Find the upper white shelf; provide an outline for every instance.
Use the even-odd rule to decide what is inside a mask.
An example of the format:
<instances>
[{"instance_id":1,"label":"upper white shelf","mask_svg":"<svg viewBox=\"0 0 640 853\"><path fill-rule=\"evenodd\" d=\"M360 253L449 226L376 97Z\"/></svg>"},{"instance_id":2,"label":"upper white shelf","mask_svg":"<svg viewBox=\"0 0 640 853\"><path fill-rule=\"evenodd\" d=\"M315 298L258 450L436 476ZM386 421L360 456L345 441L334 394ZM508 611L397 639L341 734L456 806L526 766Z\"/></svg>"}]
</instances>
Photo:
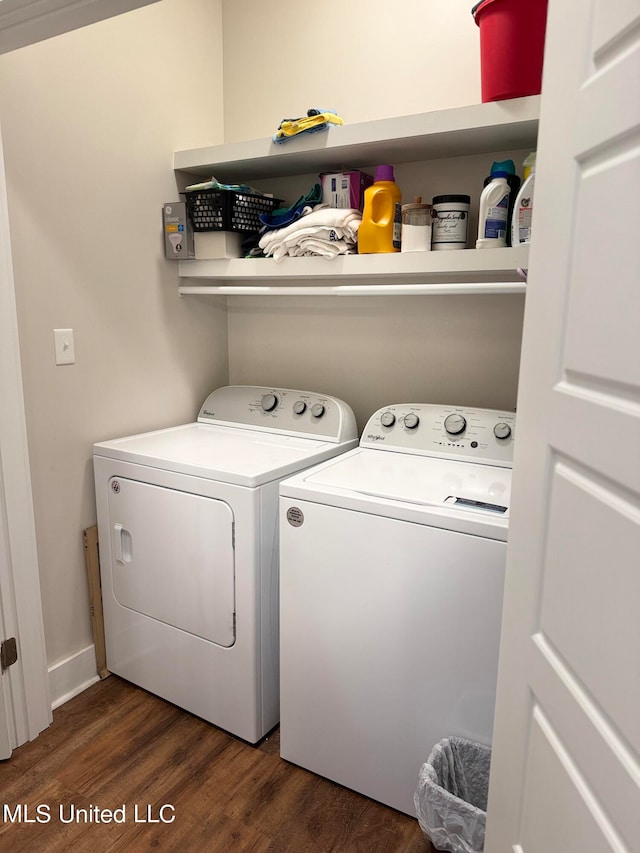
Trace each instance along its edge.
<instances>
[{"instance_id":1,"label":"upper white shelf","mask_svg":"<svg viewBox=\"0 0 640 853\"><path fill-rule=\"evenodd\" d=\"M535 148L538 126L540 95L341 126L330 126L326 132L299 135L277 145L269 138L226 144L174 152L174 169L205 177L215 176L219 181L246 182L263 178L297 175L348 168L356 168L381 162L403 163L514 149Z\"/></svg>"}]
</instances>

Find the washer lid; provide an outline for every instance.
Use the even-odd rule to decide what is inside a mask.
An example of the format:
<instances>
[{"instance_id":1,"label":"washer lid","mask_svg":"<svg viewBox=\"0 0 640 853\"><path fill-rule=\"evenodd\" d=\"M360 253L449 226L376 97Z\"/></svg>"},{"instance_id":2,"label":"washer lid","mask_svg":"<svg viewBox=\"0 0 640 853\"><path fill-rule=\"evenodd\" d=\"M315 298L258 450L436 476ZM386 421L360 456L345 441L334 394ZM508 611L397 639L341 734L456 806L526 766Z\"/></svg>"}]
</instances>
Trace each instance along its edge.
<instances>
[{"instance_id":1,"label":"washer lid","mask_svg":"<svg viewBox=\"0 0 640 853\"><path fill-rule=\"evenodd\" d=\"M366 448L358 448L334 460L315 467L283 482L280 487L281 496L302 498L335 506L416 521L463 532L496 536L496 529L503 530L496 538L506 538L511 490L511 469L474 463L397 453L383 453Z\"/></svg>"},{"instance_id":2,"label":"washer lid","mask_svg":"<svg viewBox=\"0 0 640 853\"><path fill-rule=\"evenodd\" d=\"M101 456L238 485L253 487L296 472L302 468L324 460L355 445L355 439L342 445L320 440L207 424L194 423L94 444L94 455Z\"/></svg>"}]
</instances>

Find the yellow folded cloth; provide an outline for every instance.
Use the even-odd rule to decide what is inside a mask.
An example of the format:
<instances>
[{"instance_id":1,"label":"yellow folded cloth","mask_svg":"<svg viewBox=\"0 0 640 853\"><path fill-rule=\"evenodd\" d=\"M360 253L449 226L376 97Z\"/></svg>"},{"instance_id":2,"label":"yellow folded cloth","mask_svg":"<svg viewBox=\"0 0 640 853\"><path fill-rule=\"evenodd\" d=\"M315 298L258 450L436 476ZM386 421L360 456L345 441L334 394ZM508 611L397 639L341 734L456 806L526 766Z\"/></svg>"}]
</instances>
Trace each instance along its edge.
<instances>
[{"instance_id":1,"label":"yellow folded cloth","mask_svg":"<svg viewBox=\"0 0 640 853\"><path fill-rule=\"evenodd\" d=\"M280 124L276 133L273 138L274 142L282 141L298 134L305 132L312 132L324 129L328 123L343 125L344 121L340 116L331 111L322 111L314 109L309 109L306 116L294 119L283 119Z\"/></svg>"}]
</instances>

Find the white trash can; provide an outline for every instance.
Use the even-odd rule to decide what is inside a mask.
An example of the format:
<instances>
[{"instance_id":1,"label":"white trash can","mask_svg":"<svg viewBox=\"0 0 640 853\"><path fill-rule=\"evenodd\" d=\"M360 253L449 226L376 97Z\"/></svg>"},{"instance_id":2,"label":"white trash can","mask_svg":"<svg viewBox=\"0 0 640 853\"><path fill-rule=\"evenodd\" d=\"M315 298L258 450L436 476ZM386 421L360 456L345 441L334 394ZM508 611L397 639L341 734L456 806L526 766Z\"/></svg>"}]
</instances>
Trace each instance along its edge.
<instances>
[{"instance_id":1,"label":"white trash can","mask_svg":"<svg viewBox=\"0 0 640 853\"><path fill-rule=\"evenodd\" d=\"M450 737L442 740L434 746L426 763L422 765L414 800L419 824L436 849L453 853L482 853L484 845L491 751L490 747L458 737Z\"/></svg>"}]
</instances>

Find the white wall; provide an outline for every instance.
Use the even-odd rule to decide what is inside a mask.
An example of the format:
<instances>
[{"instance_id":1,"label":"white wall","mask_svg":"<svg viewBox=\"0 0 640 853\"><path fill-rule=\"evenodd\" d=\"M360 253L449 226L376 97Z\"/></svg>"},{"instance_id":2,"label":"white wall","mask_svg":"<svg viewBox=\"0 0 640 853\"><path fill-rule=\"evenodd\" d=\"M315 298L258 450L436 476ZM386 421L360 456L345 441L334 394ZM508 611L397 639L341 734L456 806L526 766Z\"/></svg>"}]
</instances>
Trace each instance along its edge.
<instances>
[{"instance_id":1,"label":"white wall","mask_svg":"<svg viewBox=\"0 0 640 853\"><path fill-rule=\"evenodd\" d=\"M307 389L332 394L346 400L354 410L360 431L373 411L390 403L415 402L449 403L512 410L515 403L523 302L519 296L429 297L269 297L246 297L230 298L229 327L231 382Z\"/></svg>"},{"instance_id":2,"label":"white wall","mask_svg":"<svg viewBox=\"0 0 640 853\"><path fill-rule=\"evenodd\" d=\"M225 99L225 142L272 135L281 119L301 116L311 107L336 110L346 122L351 123L478 103L480 98L478 29L471 16L472 0L404 0L394 3L380 0L325 0L317 3L283 0L261 3L254 0L223 0Z\"/></svg>"},{"instance_id":3,"label":"white wall","mask_svg":"<svg viewBox=\"0 0 640 853\"><path fill-rule=\"evenodd\" d=\"M5 153L21 353L48 660L52 665L92 643L81 530L95 523L91 450L93 441L192 420L205 394L229 379L225 302L213 299L204 305L178 297L176 267L162 257L161 204L177 197L171 159L175 149L223 140L221 3L217 0L166 0L0 57L0 113ZM52 330L58 327L75 329L76 365L55 367Z\"/></svg>"},{"instance_id":4,"label":"white wall","mask_svg":"<svg viewBox=\"0 0 640 853\"><path fill-rule=\"evenodd\" d=\"M287 0L261 4L247 0L223 0L225 142L273 135L281 118L302 116L308 107L329 107L350 123L480 103L479 31L472 18L470 0L450 0L441 4L414 0L393 4L380 0L327 0L319 5ZM391 402L435 402L511 409L515 408L524 300L522 296L458 297L343 298L229 297L230 380L307 388L344 397L354 408L360 429L374 410ZM475 238L478 199L493 158L489 156L442 159L428 167L406 164L396 167L396 177L405 201L420 193L426 202L438 193L469 193L473 204L470 230ZM291 203L314 184L318 175L307 175L304 181L285 183L263 181L260 186ZM496 159L513 156L519 168L528 152L500 152ZM377 164L348 164L353 169Z\"/></svg>"}]
</instances>

